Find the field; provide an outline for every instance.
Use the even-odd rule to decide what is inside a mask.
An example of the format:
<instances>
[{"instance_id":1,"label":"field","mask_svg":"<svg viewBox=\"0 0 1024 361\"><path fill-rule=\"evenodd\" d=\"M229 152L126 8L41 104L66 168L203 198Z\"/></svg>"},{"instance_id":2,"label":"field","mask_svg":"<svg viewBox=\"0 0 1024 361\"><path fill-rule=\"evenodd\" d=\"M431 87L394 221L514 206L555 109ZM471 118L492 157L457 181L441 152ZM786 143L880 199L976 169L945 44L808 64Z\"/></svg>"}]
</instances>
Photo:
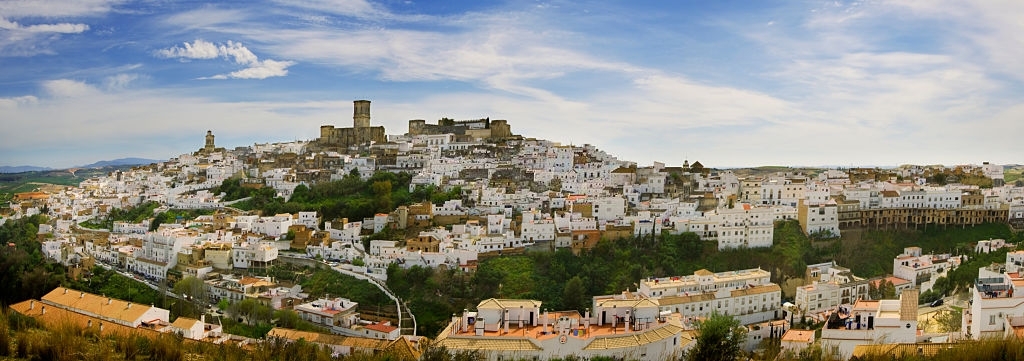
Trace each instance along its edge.
<instances>
[{"instance_id":1,"label":"field","mask_svg":"<svg viewBox=\"0 0 1024 361\"><path fill-rule=\"evenodd\" d=\"M117 169L126 169L131 167L124 166L119 167L86 168L28 172L0 174L0 204L3 204L10 200L14 193L35 191L48 185L68 186L73 185L77 185L84 180L93 177L105 175Z\"/></svg>"},{"instance_id":2,"label":"field","mask_svg":"<svg viewBox=\"0 0 1024 361\"><path fill-rule=\"evenodd\" d=\"M1010 184L1019 180L1024 179L1024 166L1017 165L1012 167L1008 166L1004 168L1004 178L1006 183Z\"/></svg>"}]
</instances>

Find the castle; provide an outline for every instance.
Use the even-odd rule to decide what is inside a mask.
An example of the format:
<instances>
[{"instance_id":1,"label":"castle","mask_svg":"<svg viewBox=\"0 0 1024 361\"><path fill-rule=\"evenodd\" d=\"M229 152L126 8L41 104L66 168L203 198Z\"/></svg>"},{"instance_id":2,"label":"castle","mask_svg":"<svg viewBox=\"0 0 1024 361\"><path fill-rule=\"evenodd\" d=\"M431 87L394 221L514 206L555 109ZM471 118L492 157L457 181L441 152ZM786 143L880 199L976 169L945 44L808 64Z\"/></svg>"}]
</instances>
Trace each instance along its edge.
<instances>
[{"instance_id":1,"label":"castle","mask_svg":"<svg viewBox=\"0 0 1024 361\"><path fill-rule=\"evenodd\" d=\"M332 125L322 125L320 129L320 137L314 142L317 146L323 149L332 149L344 151L351 147L361 146L370 143L382 143L386 141L385 128L382 126L370 126L370 100L355 100L354 104L353 127L349 128L337 128Z\"/></svg>"},{"instance_id":2,"label":"castle","mask_svg":"<svg viewBox=\"0 0 1024 361\"><path fill-rule=\"evenodd\" d=\"M457 121L443 117L437 124L426 124L426 121L421 119L409 120L409 126L408 135L412 136L421 135L453 134L458 138L478 139L499 138L505 138L512 137L511 129L506 120L491 120L488 118L472 120Z\"/></svg>"}]
</instances>

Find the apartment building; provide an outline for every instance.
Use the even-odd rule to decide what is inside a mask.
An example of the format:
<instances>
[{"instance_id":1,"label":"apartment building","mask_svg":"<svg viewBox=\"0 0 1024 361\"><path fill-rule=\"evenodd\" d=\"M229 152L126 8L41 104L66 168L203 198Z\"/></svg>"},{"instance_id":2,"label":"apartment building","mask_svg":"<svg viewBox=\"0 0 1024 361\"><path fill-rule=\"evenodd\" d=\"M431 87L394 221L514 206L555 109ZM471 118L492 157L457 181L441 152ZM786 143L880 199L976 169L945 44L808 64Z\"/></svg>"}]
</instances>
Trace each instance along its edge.
<instances>
[{"instance_id":1,"label":"apartment building","mask_svg":"<svg viewBox=\"0 0 1024 361\"><path fill-rule=\"evenodd\" d=\"M692 338L677 317L659 315L656 304L647 300L621 300L613 299L595 300L593 316L588 313L581 315L576 311L542 311L541 301L529 300L490 299L479 302L476 311L466 311L454 317L433 343L452 351L479 351L485 360L493 361L508 360L533 360L563 358L571 355L584 358L603 357L654 361L677 357L692 345Z\"/></svg>"},{"instance_id":2,"label":"apartment building","mask_svg":"<svg viewBox=\"0 0 1024 361\"><path fill-rule=\"evenodd\" d=\"M301 304L294 307L294 311L303 319L315 325L330 329L333 333L346 334L353 334L349 330L354 326L359 325L359 315L356 311L358 303L342 298L327 299L323 298L310 302Z\"/></svg>"},{"instance_id":3,"label":"apartment building","mask_svg":"<svg viewBox=\"0 0 1024 361\"><path fill-rule=\"evenodd\" d=\"M903 291L898 300L881 300L877 301L859 300L847 309L841 310L832 314L826 322L825 326L822 330L820 341L823 349L837 352L842 359L849 359L855 347L859 345L886 343L915 343L918 330L918 291L913 289Z\"/></svg>"}]
</instances>

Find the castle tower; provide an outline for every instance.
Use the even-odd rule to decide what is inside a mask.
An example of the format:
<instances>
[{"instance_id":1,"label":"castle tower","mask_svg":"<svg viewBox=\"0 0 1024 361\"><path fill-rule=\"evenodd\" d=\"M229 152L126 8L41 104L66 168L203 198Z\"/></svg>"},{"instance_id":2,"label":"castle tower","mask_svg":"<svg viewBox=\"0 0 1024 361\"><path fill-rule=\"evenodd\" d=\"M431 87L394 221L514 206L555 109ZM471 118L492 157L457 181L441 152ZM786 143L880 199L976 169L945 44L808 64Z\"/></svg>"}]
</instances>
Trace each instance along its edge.
<instances>
[{"instance_id":1,"label":"castle tower","mask_svg":"<svg viewBox=\"0 0 1024 361\"><path fill-rule=\"evenodd\" d=\"M205 137L205 142L204 151L208 152L212 152L215 150L214 135L213 135L211 130L208 130L208 131Z\"/></svg>"},{"instance_id":2,"label":"castle tower","mask_svg":"<svg viewBox=\"0 0 1024 361\"><path fill-rule=\"evenodd\" d=\"M370 101L366 100L355 100L354 103L354 112L353 121L354 119L353 128L363 128L370 127Z\"/></svg>"}]
</instances>

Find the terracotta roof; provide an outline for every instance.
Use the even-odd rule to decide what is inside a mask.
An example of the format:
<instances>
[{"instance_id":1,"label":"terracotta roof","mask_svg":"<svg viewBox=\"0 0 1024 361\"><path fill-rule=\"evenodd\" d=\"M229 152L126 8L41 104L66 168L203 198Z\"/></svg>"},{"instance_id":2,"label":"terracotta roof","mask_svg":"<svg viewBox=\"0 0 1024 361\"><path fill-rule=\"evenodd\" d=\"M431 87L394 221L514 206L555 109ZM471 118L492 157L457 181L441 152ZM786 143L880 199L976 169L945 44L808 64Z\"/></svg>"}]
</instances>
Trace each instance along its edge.
<instances>
[{"instance_id":1,"label":"terracotta roof","mask_svg":"<svg viewBox=\"0 0 1024 361\"><path fill-rule=\"evenodd\" d=\"M378 324L371 324L363 327L370 330L381 332L384 333L389 333L393 331L398 329L398 328L394 326L377 323Z\"/></svg>"},{"instance_id":2,"label":"terracotta roof","mask_svg":"<svg viewBox=\"0 0 1024 361\"><path fill-rule=\"evenodd\" d=\"M515 351L539 351L543 349L529 339L521 338L510 338L506 337L498 338L482 338L470 336L464 337L448 337L435 343L439 346L444 346L450 349L475 350L492 350Z\"/></svg>"},{"instance_id":3,"label":"terracotta roof","mask_svg":"<svg viewBox=\"0 0 1024 361\"><path fill-rule=\"evenodd\" d=\"M517 308L521 307L528 308L540 307L542 301L519 299L500 299L490 298L479 303L476 309L494 309Z\"/></svg>"},{"instance_id":4,"label":"terracotta roof","mask_svg":"<svg viewBox=\"0 0 1024 361\"><path fill-rule=\"evenodd\" d=\"M590 343L583 350L603 350L621 348L636 347L656 342L682 333L683 329L681 325L677 322L671 322L660 327L641 332L605 337L597 337Z\"/></svg>"},{"instance_id":5,"label":"terracotta roof","mask_svg":"<svg viewBox=\"0 0 1024 361\"><path fill-rule=\"evenodd\" d=\"M98 331L100 330L100 325L103 325L102 333L109 333L113 332L121 334L126 334L132 332L136 332L149 337L154 337L160 333L150 329L132 327L107 321L75 312L51 306L45 308L45 313L43 313L43 307L48 305L44 304L40 301L32 300L27 300L10 306L10 309L22 315L33 318L48 326L52 326L65 324L69 324L83 329L88 328Z\"/></svg>"},{"instance_id":6,"label":"terracotta roof","mask_svg":"<svg viewBox=\"0 0 1024 361\"><path fill-rule=\"evenodd\" d=\"M891 354L891 358L908 357L918 355L925 357L935 356L939 351L961 347L965 351L968 344L962 343L912 343L908 344L879 344L857 345L852 352L851 357L861 357L871 355L886 355L887 359Z\"/></svg>"},{"instance_id":7,"label":"terracotta roof","mask_svg":"<svg viewBox=\"0 0 1024 361\"><path fill-rule=\"evenodd\" d=\"M781 292L781 288L776 284L772 284L764 285L747 288L736 290L731 291L731 296L735 297L765 293L776 292Z\"/></svg>"},{"instance_id":8,"label":"terracotta roof","mask_svg":"<svg viewBox=\"0 0 1024 361\"><path fill-rule=\"evenodd\" d=\"M631 307L635 308L648 307L658 307L658 303L646 298L640 299L609 299L595 300L596 304L603 307Z\"/></svg>"},{"instance_id":9,"label":"terracotta roof","mask_svg":"<svg viewBox=\"0 0 1024 361\"><path fill-rule=\"evenodd\" d=\"M402 360L418 360L422 353L416 345L412 341L405 337L401 337L391 342L386 348L387 352L393 355L397 355L398 358Z\"/></svg>"},{"instance_id":10,"label":"terracotta roof","mask_svg":"<svg viewBox=\"0 0 1024 361\"><path fill-rule=\"evenodd\" d=\"M665 306L667 305L684 304L695 302L711 301L716 299L714 293L702 293L698 294L684 296L668 296L662 297L657 300L660 305Z\"/></svg>"},{"instance_id":11,"label":"terracotta roof","mask_svg":"<svg viewBox=\"0 0 1024 361\"><path fill-rule=\"evenodd\" d=\"M804 330L790 329L783 335L781 341L808 343L813 342L814 338L815 332L814 330Z\"/></svg>"},{"instance_id":12,"label":"terracotta roof","mask_svg":"<svg viewBox=\"0 0 1024 361\"><path fill-rule=\"evenodd\" d=\"M293 329L279 328L275 327L268 333L267 337L278 337L290 340L296 340L303 339L307 341L321 344L345 346L370 350L383 350L390 342L386 340L375 339L369 338L344 336L294 330Z\"/></svg>"},{"instance_id":13,"label":"terracotta roof","mask_svg":"<svg viewBox=\"0 0 1024 361\"><path fill-rule=\"evenodd\" d=\"M202 321L194 319L185 317L179 317L170 325L180 329L191 329L196 323L200 323Z\"/></svg>"},{"instance_id":14,"label":"terracotta roof","mask_svg":"<svg viewBox=\"0 0 1024 361\"><path fill-rule=\"evenodd\" d=\"M140 321L141 316L153 307L147 305L133 304L129 302L100 296L85 292L72 290L63 287L59 287L42 297L42 302L60 306L78 312L97 315L129 323Z\"/></svg>"}]
</instances>

